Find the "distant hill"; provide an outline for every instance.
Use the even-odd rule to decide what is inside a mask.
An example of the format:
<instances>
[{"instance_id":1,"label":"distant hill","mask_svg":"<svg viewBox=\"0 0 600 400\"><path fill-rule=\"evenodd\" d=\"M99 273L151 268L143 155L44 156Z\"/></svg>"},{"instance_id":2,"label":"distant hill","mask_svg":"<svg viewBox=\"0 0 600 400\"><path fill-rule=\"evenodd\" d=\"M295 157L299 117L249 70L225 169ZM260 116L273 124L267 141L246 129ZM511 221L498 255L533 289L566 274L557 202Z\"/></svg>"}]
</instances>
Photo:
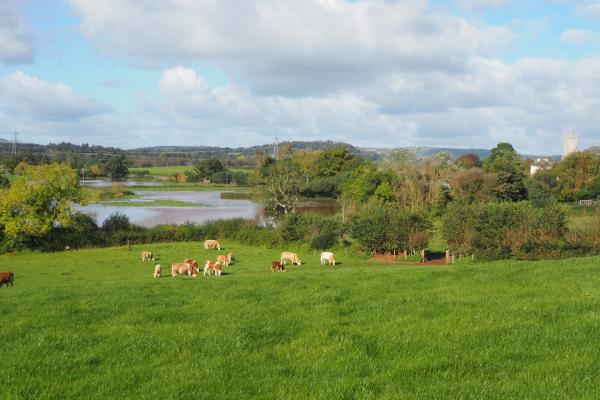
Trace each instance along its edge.
<instances>
[{"instance_id":1,"label":"distant hill","mask_svg":"<svg viewBox=\"0 0 600 400\"><path fill-rule=\"evenodd\" d=\"M451 157L455 159L466 154L476 154L482 160L486 158L490 155L491 149L469 148L465 149L455 148L422 147L407 147L405 148L361 148L362 151L378 155L376 158L383 158L392 151L396 149L405 149L414 151L419 159L421 159L433 156L443 152L449 153ZM541 155L521 154L521 158L528 159L546 158L555 159L560 159L561 155Z\"/></svg>"},{"instance_id":2,"label":"distant hill","mask_svg":"<svg viewBox=\"0 0 600 400\"><path fill-rule=\"evenodd\" d=\"M0 138L0 143L8 143L8 140Z\"/></svg>"}]
</instances>

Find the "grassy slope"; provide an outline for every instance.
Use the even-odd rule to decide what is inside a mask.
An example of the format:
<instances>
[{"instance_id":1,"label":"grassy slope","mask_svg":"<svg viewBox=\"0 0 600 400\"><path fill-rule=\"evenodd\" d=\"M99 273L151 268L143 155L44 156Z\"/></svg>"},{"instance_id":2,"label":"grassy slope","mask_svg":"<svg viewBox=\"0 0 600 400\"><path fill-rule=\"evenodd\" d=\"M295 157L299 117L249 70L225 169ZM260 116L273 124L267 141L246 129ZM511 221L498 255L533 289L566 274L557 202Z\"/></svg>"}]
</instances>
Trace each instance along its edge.
<instances>
[{"instance_id":1,"label":"grassy slope","mask_svg":"<svg viewBox=\"0 0 600 400\"><path fill-rule=\"evenodd\" d=\"M307 264L284 273L271 273L268 263L278 257L279 251L223 243L240 260L221 277L151 279L153 265L139 261L141 249L149 249L160 255L164 276L169 263L193 256L204 259L200 244L184 243L135 247L0 257L0 271L10 269L17 275L14 288L0 288L1 321L0 338L2 345L0 398L236 398L347 399L418 398L596 398L600 381L600 258L539 262L502 262L445 267L381 267L357 258L338 256L343 264L336 268L318 266L318 256L306 251L300 253Z\"/></svg>"}]
</instances>

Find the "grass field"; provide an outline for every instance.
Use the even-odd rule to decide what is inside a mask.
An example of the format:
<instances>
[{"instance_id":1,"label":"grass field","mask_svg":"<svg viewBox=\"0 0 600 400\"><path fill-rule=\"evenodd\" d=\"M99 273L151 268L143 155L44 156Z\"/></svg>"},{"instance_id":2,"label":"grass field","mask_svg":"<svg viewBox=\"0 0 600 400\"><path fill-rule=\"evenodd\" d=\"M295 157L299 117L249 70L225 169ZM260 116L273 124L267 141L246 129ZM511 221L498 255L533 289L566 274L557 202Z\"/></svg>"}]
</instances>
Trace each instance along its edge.
<instances>
[{"instance_id":1,"label":"grass field","mask_svg":"<svg viewBox=\"0 0 600 400\"><path fill-rule=\"evenodd\" d=\"M192 169L192 166L169 166L165 167L141 167L129 168L130 172L141 171L148 171L150 175L157 176L168 176L180 173L184 173L184 172Z\"/></svg>"},{"instance_id":2,"label":"grass field","mask_svg":"<svg viewBox=\"0 0 600 400\"><path fill-rule=\"evenodd\" d=\"M1 321L0 338L2 345L0 399L86 398L195 399L369 399L598 398L600 378L600 258L536 262L509 261L441 267L379 266L359 257L337 254L341 265L334 268L318 265L318 256L311 251L298 251L306 264L283 273L270 273L269 262L278 258L279 250L252 248L225 242L223 253L233 251L239 260L220 277L166 277L169 263L191 257L204 260L207 256L199 243L163 244L140 247L73 251L64 253L0 256L0 269L16 272L14 288L0 288ZM152 279L153 264L140 262L140 251L147 249L159 254L164 277Z\"/></svg>"},{"instance_id":3,"label":"grass field","mask_svg":"<svg viewBox=\"0 0 600 400\"><path fill-rule=\"evenodd\" d=\"M185 172L193 169L193 166L168 166L166 167L141 167L129 168L130 172L141 171L147 170L151 176L168 176ZM236 168L227 168L232 172L250 172L252 169Z\"/></svg>"}]
</instances>

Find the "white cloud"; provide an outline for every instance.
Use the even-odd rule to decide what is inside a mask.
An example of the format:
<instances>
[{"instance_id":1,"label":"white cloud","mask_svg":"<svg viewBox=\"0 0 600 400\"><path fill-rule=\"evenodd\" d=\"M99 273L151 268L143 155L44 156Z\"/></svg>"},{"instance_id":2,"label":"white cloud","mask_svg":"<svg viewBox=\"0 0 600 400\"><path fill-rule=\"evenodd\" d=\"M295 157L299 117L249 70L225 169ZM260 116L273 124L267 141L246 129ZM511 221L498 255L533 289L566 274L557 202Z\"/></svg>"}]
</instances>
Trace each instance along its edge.
<instances>
[{"instance_id":1,"label":"white cloud","mask_svg":"<svg viewBox=\"0 0 600 400\"><path fill-rule=\"evenodd\" d=\"M232 76L240 79L255 92L284 95L310 95L334 92L352 85L359 86L383 73L401 70L461 71L471 56L491 53L497 46L510 40L512 36L507 29L475 25L460 17L432 12L425 0L376 1L317 0L297 1L266 0L228 1L184 1L142 2L135 0L108 0L97 2L69 0L82 17L82 31L105 51L154 65L189 63L198 61L217 63Z\"/></svg>"},{"instance_id":2,"label":"white cloud","mask_svg":"<svg viewBox=\"0 0 600 400\"><path fill-rule=\"evenodd\" d=\"M581 44L588 43L592 41L600 38L600 35L590 30L577 28L573 28L563 32L560 37L560 41L565 43L574 44Z\"/></svg>"},{"instance_id":3,"label":"white cloud","mask_svg":"<svg viewBox=\"0 0 600 400\"><path fill-rule=\"evenodd\" d=\"M490 8L498 8L507 5L507 0L457 0L459 6L464 9L468 10L472 10Z\"/></svg>"},{"instance_id":4,"label":"white cloud","mask_svg":"<svg viewBox=\"0 0 600 400\"><path fill-rule=\"evenodd\" d=\"M576 10L585 15L589 16L593 18L600 18L600 2L595 0L589 0L585 1L578 1L575 3L581 3L576 6Z\"/></svg>"},{"instance_id":5,"label":"white cloud","mask_svg":"<svg viewBox=\"0 0 600 400\"><path fill-rule=\"evenodd\" d=\"M28 28L25 23L13 10L13 1L2 0L0 3L0 61L5 63L12 64L28 62L32 60L34 53L33 38Z\"/></svg>"},{"instance_id":6,"label":"white cloud","mask_svg":"<svg viewBox=\"0 0 600 400\"><path fill-rule=\"evenodd\" d=\"M74 120L103 113L107 110L102 105L95 101L76 94L71 88L64 84L60 83L55 84L44 81L38 78L27 75L19 71L0 78L0 109L7 114L43 121L52 120Z\"/></svg>"}]
</instances>

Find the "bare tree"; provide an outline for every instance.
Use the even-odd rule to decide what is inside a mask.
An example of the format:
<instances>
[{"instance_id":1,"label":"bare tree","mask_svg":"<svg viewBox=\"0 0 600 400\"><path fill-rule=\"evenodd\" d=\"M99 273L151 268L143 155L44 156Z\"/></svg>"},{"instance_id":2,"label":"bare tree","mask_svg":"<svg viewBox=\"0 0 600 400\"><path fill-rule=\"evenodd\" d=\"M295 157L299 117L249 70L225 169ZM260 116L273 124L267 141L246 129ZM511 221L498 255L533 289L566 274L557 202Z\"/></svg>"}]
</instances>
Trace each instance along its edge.
<instances>
[{"instance_id":1,"label":"bare tree","mask_svg":"<svg viewBox=\"0 0 600 400\"><path fill-rule=\"evenodd\" d=\"M279 160L270 167L261 187L260 198L265 210L266 215L274 218L278 218L291 212L294 212L299 202L300 193L304 181L302 171L299 165L288 160Z\"/></svg>"}]
</instances>

